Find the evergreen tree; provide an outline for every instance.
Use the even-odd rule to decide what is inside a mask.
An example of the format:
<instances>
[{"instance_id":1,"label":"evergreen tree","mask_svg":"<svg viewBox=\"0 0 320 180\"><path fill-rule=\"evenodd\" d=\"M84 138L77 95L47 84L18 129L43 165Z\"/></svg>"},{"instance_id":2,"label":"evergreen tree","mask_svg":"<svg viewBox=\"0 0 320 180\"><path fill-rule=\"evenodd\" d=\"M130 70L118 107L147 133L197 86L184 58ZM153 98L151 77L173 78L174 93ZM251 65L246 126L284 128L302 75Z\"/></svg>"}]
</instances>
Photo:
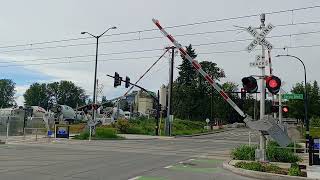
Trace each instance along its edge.
<instances>
[{"instance_id":1,"label":"evergreen tree","mask_svg":"<svg viewBox=\"0 0 320 180\"><path fill-rule=\"evenodd\" d=\"M196 75L196 72L194 68L191 63L190 63L188 59L186 59L182 54L181 56L182 60L182 64L180 65L178 69L180 70L179 72L178 83L184 85L191 85L195 79ZM186 48L186 53L192 58L196 58L197 56L194 49L192 49L192 45L191 44L187 47Z\"/></svg>"}]
</instances>

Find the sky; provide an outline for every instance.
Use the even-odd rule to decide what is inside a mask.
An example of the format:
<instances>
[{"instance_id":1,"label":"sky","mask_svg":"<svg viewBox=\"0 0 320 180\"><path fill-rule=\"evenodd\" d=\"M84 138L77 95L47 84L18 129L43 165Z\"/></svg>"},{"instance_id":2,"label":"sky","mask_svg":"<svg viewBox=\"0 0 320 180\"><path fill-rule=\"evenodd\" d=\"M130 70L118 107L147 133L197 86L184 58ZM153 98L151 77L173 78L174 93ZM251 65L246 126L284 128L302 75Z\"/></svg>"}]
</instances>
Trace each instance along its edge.
<instances>
[{"instance_id":1,"label":"sky","mask_svg":"<svg viewBox=\"0 0 320 180\"><path fill-rule=\"evenodd\" d=\"M226 77L221 82L233 81L240 85L242 77L253 75L260 75L261 69L249 66L249 62L254 62L255 56L261 54L260 46L250 53L245 51L246 46L252 41L252 36L238 27L259 26L260 22L259 16L254 16L239 18L235 17L260 14L320 5L316 0L271 0L267 1L257 0L227 0L221 1L215 0L181 1L163 0L159 1L149 0L119 0L115 1L105 0L57 0L53 1L33 0L24 1L12 0L2 2L0 9L0 78L10 78L16 83L16 100L20 106L24 101L22 95L31 84L37 82L51 82L63 80L72 81L86 90L87 95L92 95L93 89L95 50L95 39L80 34L83 30L98 35L113 26L118 27L107 32L99 41L98 74L99 83L103 90L99 96L105 95L109 99L122 95L127 90L123 87L113 88L113 79L108 78L105 74L113 74L117 71L122 77L129 76L133 83L160 57L166 47L172 44L157 30L150 30L156 28L152 22L152 18L158 19L163 27L172 27L166 29L184 46L192 44L198 54L197 61L213 61L226 72ZM277 54L291 54L299 57L304 61L307 68L307 81L319 80L320 76L318 55L317 51L320 50L320 13L319 8L288 11L280 13L266 14L266 24L271 23L276 27L269 33L267 40L275 46L271 53L272 64L275 75L280 77L284 83L283 89L288 92L295 83L303 81L303 70L298 61L286 57L276 58ZM166 54L146 76L138 84L155 92L163 84L168 84L169 62L170 54ZM182 62L180 56L176 54L175 61L175 67L179 66ZM175 68L174 77L177 78L178 70ZM59 41L67 39L78 39L70 41ZM187 26L178 26L184 24L194 24ZM214 20L229 19L223 21Z\"/></svg>"}]
</instances>

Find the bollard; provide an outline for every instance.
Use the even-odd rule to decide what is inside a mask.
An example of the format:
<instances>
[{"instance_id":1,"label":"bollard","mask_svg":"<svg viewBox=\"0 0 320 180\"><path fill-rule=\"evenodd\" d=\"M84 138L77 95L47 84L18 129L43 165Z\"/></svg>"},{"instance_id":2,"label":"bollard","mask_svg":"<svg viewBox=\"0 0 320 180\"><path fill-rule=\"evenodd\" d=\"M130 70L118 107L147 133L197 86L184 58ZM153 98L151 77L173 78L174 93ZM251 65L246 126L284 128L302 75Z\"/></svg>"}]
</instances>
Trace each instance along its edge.
<instances>
[{"instance_id":1,"label":"bollard","mask_svg":"<svg viewBox=\"0 0 320 180\"><path fill-rule=\"evenodd\" d=\"M38 132L38 128L36 128L36 142L38 138L37 139Z\"/></svg>"},{"instance_id":2,"label":"bollard","mask_svg":"<svg viewBox=\"0 0 320 180\"><path fill-rule=\"evenodd\" d=\"M7 124L6 133L6 145L8 143L9 129L10 124L9 121L9 115L7 121L6 126Z\"/></svg>"},{"instance_id":3,"label":"bollard","mask_svg":"<svg viewBox=\"0 0 320 180\"><path fill-rule=\"evenodd\" d=\"M91 141L92 131L92 126L89 126L89 130L90 128L89 133L89 141Z\"/></svg>"},{"instance_id":4,"label":"bollard","mask_svg":"<svg viewBox=\"0 0 320 180\"><path fill-rule=\"evenodd\" d=\"M24 140L26 139L26 135L25 128L23 128L23 132Z\"/></svg>"}]
</instances>

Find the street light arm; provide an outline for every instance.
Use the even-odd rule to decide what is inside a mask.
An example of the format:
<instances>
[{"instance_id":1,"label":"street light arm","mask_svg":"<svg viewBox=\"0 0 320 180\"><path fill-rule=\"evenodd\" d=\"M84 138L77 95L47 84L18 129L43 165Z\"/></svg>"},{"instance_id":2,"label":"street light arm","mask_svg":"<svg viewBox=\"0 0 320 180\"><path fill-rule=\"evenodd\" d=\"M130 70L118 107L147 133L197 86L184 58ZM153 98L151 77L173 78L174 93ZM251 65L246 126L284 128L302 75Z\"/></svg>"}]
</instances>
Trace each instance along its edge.
<instances>
[{"instance_id":1,"label":"street light arm","mask_svg":"<svg viewBox=\"0 0 320 180\"><path fill-rule=\"evenodd\" d=\"M112 27L111 27L106 30L100 35L98 37L100 38L102 36L111 29L116 29L116 27L114 26Z\"/></svg>"},{"instance_id":2,"label":"street light arm","mask_svg":"<svg viewBox=\"0 0 320 180\"><path fill-rule=\"evenodd\" d=\"M304 62L299 58L295 56L291 55L278 55L275 57L284 57L282 56L292 57L300 61L302 64L304 68L305 73L306 72L306 68Z\"/></svg>"},{"instance_id":3,"label":"street light arm","mask_svg":"<svg viewBox=\"0 0 320 180\"><path fill-rule=\"evenodd\" d=\"M93 37L96 38L98 37L88 32L81 32L81 34L88 34Z\"/></svg>"}]
</instances>

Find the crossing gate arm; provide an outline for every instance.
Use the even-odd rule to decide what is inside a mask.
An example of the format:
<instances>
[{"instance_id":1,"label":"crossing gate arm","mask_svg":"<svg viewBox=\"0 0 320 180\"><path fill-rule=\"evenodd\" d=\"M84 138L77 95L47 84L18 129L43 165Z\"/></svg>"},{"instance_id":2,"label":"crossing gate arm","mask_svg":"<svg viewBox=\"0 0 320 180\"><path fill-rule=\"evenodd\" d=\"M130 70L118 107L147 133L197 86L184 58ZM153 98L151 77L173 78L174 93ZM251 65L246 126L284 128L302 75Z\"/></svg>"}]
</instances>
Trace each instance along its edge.
<instances>
[{"instance_id":1,"label":"crossing gate arm","mask_svg":"<svg viewBox=\"0 0 320 180\"><path fill-rule=\"evenodd\" d=\"M182 55L189 60L189 61L192 65L206 80L210 85L214 87L215 90L219 92L219 93L224 99L226 101L239 113L239 115L247 119L245 120L248 121L252 119L246 115L230 98L217 84L202 68L200 64L194 59L191 58L186 52L183 48L181 44L176 41L173 36L167 33L160 24L158 20L154 19L152 19L153 23L157 26L164 36L168 38L179 50Z\"/></svg>"}]
</instances>

